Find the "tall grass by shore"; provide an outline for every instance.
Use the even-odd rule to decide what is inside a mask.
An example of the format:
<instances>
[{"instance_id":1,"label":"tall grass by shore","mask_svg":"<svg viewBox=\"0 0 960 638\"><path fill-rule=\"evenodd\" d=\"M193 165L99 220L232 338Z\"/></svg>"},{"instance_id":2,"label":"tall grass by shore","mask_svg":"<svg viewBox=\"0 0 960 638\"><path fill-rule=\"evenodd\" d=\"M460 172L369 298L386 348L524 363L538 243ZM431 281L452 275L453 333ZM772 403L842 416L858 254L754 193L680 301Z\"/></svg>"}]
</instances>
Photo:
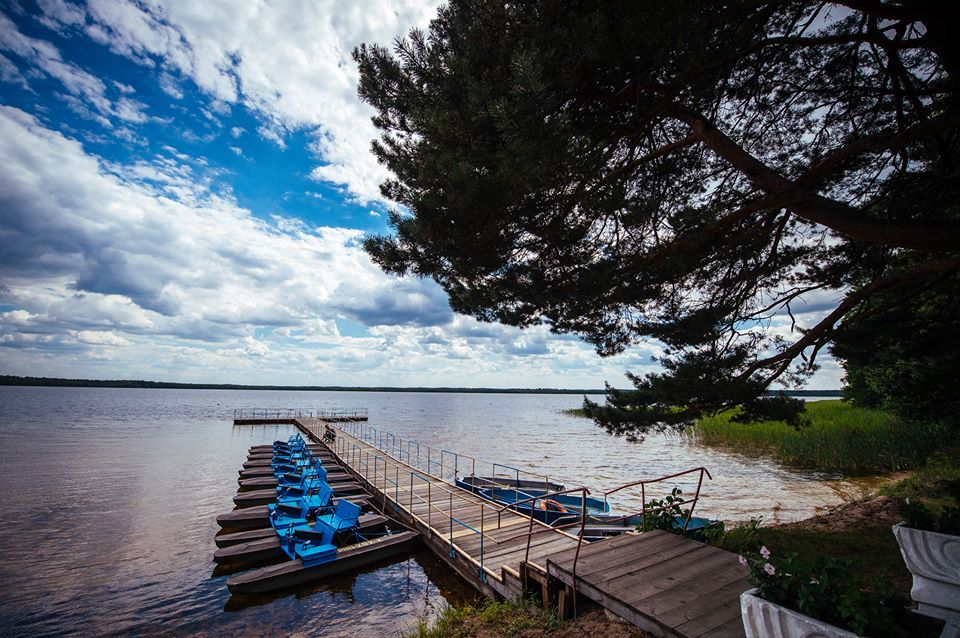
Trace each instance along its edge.
<instances>
[{"instance_id":1,"label":"tall grass by shore","mask_svg":"<svg viewBox=\"0 0 960 638\"><path fill-rule=\"evenodd\" d=\"M780 420L748 424L737 423L730 420L736 410L700 419L695 426L686 430L684 436L704 445L733 448L739 451L770 454L787 463L831 471L859 473L913 469L921 465L932 452L943 446L947 432L937 425L908 422L882 411L856 407L844 401L831 400L806 403L806 414L809 424L798 430Z\"/></svg>"}]
</instances>

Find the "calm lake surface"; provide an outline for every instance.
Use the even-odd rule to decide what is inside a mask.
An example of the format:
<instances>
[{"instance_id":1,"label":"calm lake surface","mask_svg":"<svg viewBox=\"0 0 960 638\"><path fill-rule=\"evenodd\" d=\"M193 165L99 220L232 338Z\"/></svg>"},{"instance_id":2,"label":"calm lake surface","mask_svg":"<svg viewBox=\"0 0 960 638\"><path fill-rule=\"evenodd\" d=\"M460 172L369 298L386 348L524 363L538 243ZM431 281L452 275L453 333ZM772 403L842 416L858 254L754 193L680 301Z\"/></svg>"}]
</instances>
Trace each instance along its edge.
<instances>
[{"instance_id":1,"label":"calm lake surface","mask_svg":"<svg viewBox=\"0 0 960 638\"><path fill-rule=\"evenodd\" d=\"M425 551L325 583L269 596L231 597L212 560L217 515L232 509L238 471L250 446L289 436L290 426L231 426L234 407L368 408L371 426L452 451L539 472L601 491L638 478L651 478L702 465L714 474L704 485L699 513L728 520L760 515L769 521L803 518L861 492L870 482L841 480L785 468L773 462L702 447L675 438L651 437L639 446L608 436L588 421L559 413L581 404L578 395L239 391L0 387L0 487L5 499L0 521L0 635L124 634L227 635L310 634L396 637L414 628L418 618L430 618L448 602L460 602L474 594ZM639 494L617 494L616 509L628 511L640 505Z\"/></svg>"}]
</instances>

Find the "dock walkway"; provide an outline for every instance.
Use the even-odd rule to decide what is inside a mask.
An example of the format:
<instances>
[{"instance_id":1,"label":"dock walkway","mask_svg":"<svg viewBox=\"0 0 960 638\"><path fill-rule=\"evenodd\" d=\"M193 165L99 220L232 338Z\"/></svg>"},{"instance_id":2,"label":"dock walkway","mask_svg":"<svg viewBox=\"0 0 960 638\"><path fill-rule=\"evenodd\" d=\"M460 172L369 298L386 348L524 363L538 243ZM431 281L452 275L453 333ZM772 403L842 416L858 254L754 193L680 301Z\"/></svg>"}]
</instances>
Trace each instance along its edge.
<instances>
[{"instance_id":1,"label":"dock walkway","mask_svg":"<svg viewBox=\"0 0 960 638\"><path fill-rule=\"evenodd\" d=\"M573 572L574 552L568 551L551 556L547 562L548 574L621 617L654 634L670 636L731 638L744 636L739 599L740 594L750 588L747 569L741 566L735 554L660 529L640 534L626 534L583 546L577 561L575 579Z\"/></svg>"},{"instance_id":2,"label":"dock walkway","mask_svg":"<svg viewBox=\"0 0 960 638\"><path fill-rule=\"evenodd\" d=\"M522 594L526 577L546 581L546 558L559 552L576 549L579 539L565 531L553 528L509 509L504 510L492 502L400 460L347 431L345 427L335 427L336 439L329 447L339 458L369 489L386 513L391 514L418 531L429 547L479 590L488 595L495 593L507 598L516 598ZM318 418L297 419L297 426L317 440L323 440L326 428L334 424Z\"/></svg>"},{"instance_id":3,"label":"dock walkway","mask_svg":"<svg viewBox=\"0 0 960 638\"><path fill-rule=\"evenodd\" d=\"M403 446L386 445L392 451L399 449L400 459L383 450L384 434L360 423L319 416L295 416L294 425L315 441L324 442L346 468L365 484L379 508L418 531L429 548L484 595L514 599L537 587L545 604L557 604L562 613L575 605L576 595L585 597L656 636L688 638L711 636L738 638L744 635L738 595L749 588L747 569L740 565L735 554L663 531L621 535L592 543L580 543L578 537L502 507L429 471L439 464L428 460L427 471L420 467L419 445L414 458L408 441L406 463L403 459ZM444 473L442 461L437 472Z\"/></svg>"}]
</instances>

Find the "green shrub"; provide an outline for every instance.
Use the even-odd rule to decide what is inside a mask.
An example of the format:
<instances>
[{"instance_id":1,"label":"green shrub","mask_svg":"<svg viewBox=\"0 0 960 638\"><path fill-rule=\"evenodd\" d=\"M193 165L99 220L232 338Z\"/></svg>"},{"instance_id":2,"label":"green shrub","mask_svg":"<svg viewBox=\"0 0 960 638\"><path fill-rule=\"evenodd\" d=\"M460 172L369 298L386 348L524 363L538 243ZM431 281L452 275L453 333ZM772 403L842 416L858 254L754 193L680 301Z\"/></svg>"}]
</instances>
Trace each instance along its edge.
<instances>
[{"instance_id":1,"label":"green shrub","mask_svg":"<svg viewBox=\"0 0 960 638\"><path fill-rule=\"evenodd\" d=\"M902 615L906 601L892 592L884 578L879 578L868 584L855 561L820 556L809 562L800 561L794 553L775 560L767 547L762 547L758 553L748 558L741 556L740 561L750 567L750 580L760 597L806 615L855 632L859 635L895 638L908 636L897 616Z\"/></svg>"},{"instance_id":2,"label":"green shrub","mask_svg":"<svg viewBox=\"0 0 960 638\"><path fill-rule=\"evenodd\" d=\"M708 543L734 553L743 554L756 553L762 545L760 537L762 518L758 517L745 522L738 522L729 528L722 522L708 529L704 534L704 540Z\"/></svg>"}]
</instances>

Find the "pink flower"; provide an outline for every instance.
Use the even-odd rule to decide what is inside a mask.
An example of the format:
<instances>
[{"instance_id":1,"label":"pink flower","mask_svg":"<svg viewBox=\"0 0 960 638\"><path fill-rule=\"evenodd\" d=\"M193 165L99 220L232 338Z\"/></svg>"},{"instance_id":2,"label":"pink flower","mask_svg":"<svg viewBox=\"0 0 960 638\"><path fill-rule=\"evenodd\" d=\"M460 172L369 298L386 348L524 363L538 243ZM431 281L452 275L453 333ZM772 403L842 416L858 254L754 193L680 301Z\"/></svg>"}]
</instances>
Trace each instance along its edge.
<instances>
[{"instance_id":1,"label":"pink flower","mask_svg":"<svg viewBox=\"0 0 960 638\"><path fill-rule=\"evenodd\" d=\"M760 550L760 555L765 559L769 559L770 555L771 557L771 552L764 546L762 546Z\"/></svg>"},{"instance_id":2,"label":"pink flower","mask_svg":"<svg viewBox=\"0 0 960 638\"><path fill-rule=\"evenodd\" d=\"M769 563L765 563L764 567L763 568L764 572L771 576L775 575L776 571L773 565Z\"/></svg>"},{"instance_id":3,"label":"pink flower","mask_svg":"<svg viewBox=\"0 0 960 638\"><path fill-rule=\"evenodd\" d=\"M739 564L743 566L747 566L748 562L746 558L744 556L740 555L738 557Z\"/></svg>"}]
</instances>

